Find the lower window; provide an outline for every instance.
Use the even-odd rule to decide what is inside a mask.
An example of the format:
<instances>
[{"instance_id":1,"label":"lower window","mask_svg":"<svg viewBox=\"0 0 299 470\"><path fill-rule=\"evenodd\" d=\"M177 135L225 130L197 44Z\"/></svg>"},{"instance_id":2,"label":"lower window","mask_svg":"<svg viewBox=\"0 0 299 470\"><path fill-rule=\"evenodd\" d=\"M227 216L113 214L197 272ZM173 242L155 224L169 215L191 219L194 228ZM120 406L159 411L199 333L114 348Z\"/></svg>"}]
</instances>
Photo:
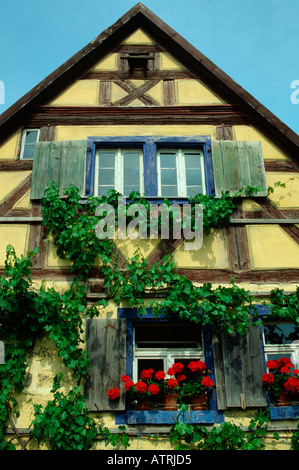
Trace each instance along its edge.
<instances>
[{"instance_id":1,"label":"lower window","mask_svg":"<svg viewBox=\"0 0 299 470\"><path fill-rule=\"evenodd\" d=\"M293 324L289 323L265 322L263 327L264 339L264 347L266 359L266 362L270 360L277 360L283 356L289 358L294 366L295 369L299 369L299 327Z\"/></svg>"}]
</instances>

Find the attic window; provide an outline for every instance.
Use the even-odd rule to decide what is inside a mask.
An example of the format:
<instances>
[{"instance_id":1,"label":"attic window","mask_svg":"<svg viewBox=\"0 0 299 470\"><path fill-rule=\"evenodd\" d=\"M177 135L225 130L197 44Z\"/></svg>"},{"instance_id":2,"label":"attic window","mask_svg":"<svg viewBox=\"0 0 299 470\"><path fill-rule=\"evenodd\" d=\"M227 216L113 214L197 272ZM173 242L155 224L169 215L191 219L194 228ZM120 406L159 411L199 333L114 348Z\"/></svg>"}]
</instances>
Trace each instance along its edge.
<instances>
[{"instance_id":1,"label":"attic window","mask_svg":"<svg viewBox=\"0 0 299 470\"><path fill-rule=\"evenodd\" d=\"M21 151L20 158L23 159L33 159L34 156L35 146L39 139L40 130L38 129L25 129L22 136Z\"/></svg>"},{"instance_id":2,"label":"attic window","mask_svg":"<svg viewBox=\"0 0 299 470\"><path fill-rule=\"evenodd\" d=\"M147 53L141 52L139 53L128 53L121 56L122 64L124 69L130 72L130 76L131 75L136 72L146 75L147 71L153 69L154 61L154 53Z\"/></svg>"}]
</instances>

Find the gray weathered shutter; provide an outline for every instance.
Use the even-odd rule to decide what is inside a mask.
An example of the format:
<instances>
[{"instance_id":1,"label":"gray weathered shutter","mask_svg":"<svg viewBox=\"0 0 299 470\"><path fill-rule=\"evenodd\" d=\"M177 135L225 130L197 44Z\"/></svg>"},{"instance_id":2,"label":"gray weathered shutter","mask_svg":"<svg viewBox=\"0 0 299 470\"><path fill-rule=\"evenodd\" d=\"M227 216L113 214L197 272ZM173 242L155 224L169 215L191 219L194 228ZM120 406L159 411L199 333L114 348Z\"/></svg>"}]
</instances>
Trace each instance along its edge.
<instances>
[{"instance_id":1,"label":"gray weathered shutter","mask_svg":"<svg viewBox=\"0 0 299 470\"><path fill-rule=\"evenodd\" d=\"M88 408L92 411L103 410L125 410L125 403L123 392L118 400L110 400L108 397L108 390L114 387L120 387L120 377L126 373L126 319L118 319L98 318L96 319L88 319L86 322L86 347L89 355L90 361L89 377L86 381L85 388L86 401Z\"/></svg>"},{"instance_id":2,"label":"gray weathered shutter","mask_svg":"<svg viewBox=\"0 0 299 470\"><path fill-rule=\"evenodd\" d=\"M261 378L264 371L263 364L261 333L259 327L251 327L245 336L235 334L221 337L216 335L213 340L217 402L218 410L237 407L245 408L250 407L263 407L267 405Z\"/></svg>"},{"instance_id":3,"label":"gray weathered shutter","mask_svg":"<svg viewBox=\"0 0 299 470\"><path fill-rule=\"evenodd\" d=\"M221 197L221 193L227 191L232 195L241 189L243 190L243 196L267 196L267 188L264 164L261 143L257 141L243 141L219 140L217 141L212 141L212 152L215 188L215 193L216 197ZM262 189L256 193L246 193L244 190L249 186Z\"/></svg>"},{"instance_id":4,"label":"gray weathered shutter","mask_svg":"<svg viewBox=\"0 0 299 470\"><path fill-rule=\"evenodd\" d=\"M79 190L82 197L84 194L84 188L86 149L86 141L80 140L78 141L60 141L40 142L36 143L33 165L31 199L41 199L46 188L54 181L60 189L60 194L63 195L63 190L69 186L76 186Z\"/></svg>"}]
</instances>

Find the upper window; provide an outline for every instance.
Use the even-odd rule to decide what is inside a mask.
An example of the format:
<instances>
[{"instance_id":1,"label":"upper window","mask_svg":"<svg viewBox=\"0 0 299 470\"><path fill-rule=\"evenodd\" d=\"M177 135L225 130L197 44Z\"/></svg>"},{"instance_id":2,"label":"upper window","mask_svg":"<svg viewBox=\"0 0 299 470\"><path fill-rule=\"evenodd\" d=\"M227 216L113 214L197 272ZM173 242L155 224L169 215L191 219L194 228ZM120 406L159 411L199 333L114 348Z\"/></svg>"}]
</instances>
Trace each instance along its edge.
<instances>
[{"instance_id":1,"label":"upper window","mask_svg":"<svg viewBox=\"0 0 299 470\"><path fill-rule=\"evenodd\" d=\"M143 196L150 198L187 198L200 193L214 195L214 184L210 137L200 136L192 137L170 137L136 136L134 137L89 137L87 143L86 178L85 186L86 190L86 196L90 195L99 196L105 195L110 189L114 189L127 197L133 191L137 191Z\"/></svg>"},{"instance_id":2,"label":"upper window","mask_svg":"<svg viewBox=\"0 0 299 470\"><path fill-rule=\"evenodd\" d=\"M203 149L180 149L162 149L158 150L157 157L158 192L158 196L165 197L175 197L179 196L184 197L189 197L199 193L205 194L204 161Z\"/></svg>"},{"instance_id":3,"label":"upper window","mask_svg":"<svg viewBox=\"0 0 299 470\"><path fill-rule=\"evenodd\" d=\"M23 159L33 159L34 156L35 146L39 139L40 130L38 129L27 129L23 131L21 147L21 151L20 158Z\"/></svg>"},{"instance_id":4,"label":"upper window","mask_svg":"<svg viewBox=\"0 0 299 470\"><path fill-rule=\"evenodd\" d=\"M35 167L32 179L31 199L42 199L45 190L54 180L63 195L63 190L71 185L77 186L82 197L104 195L110 189L114 189L128 197L132 191L139 191L141 195L149 199L168 198L170 202L180 202L199 193L219 197L227 191L233 196L236 192L245 197L253 195L247 188L260 188L253 196L266 196L268 191L266 182L262 151L260 142L234 141L212 141L210 136L169 137L153 136L89 137L85 140L38 142L38 130L31 129L24 132L21 158L34 158ZM50 170L45 173L45 167Z\"/></svg>"},{"instance_id":5,"label":"upper window","mask_svg":"<svg viewBox=\"0 0 299 470\"><path fill-rule=\"evenodd\" d=\"M111 188L116 190L125 196L129 196L132 191L138 191L142 195L144 191L143 178L143 159L142 152L138 149L125 149L120 148L116 149L101 149L97 150L96 155L95 186L95 195L100 196L105 195Z\"/></svg>"}]
</instances>

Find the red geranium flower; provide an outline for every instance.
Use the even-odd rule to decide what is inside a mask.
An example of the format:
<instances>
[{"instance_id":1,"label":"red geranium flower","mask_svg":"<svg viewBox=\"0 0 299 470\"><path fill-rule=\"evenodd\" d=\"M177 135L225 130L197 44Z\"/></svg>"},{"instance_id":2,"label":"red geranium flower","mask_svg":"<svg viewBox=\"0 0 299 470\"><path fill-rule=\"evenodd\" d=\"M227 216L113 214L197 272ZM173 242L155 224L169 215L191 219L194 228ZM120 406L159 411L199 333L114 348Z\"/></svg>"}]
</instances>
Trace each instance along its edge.
<instances>
[{"instance_id":1,"label":"red geranium flower","mask_svg":"<svg viewBox=\"0 0 299 470\"><path fill-rule=\"evenodd\" d=\"M286 357L283 357L279 359L279 366L280 368L285 366L292 369L293 365L290 359Z\"/></svg>"},{"instance_id":2,"label":"red geranium flower","mask_svg":"<svg viewBox=\"0 0 299 470\"><path fill-rule=\"evenodd\" d=\"M271 360L267 361L266 365L269 370L278 369L279 367L279 361L277 360Z\"/></svg>"},{"instance_id":3,"label":"red geranium flower","mask_svg":"<svg viewBox=\"0 0 299 470\"><path fill-rule=\"evenodd\" d=\"M178 381L182 381L186 379L186 376L182 374L179 374L177 377L177 381L180 382Z\"/></svg>"},{"instance_id":4,"label":"red geranium flower","mask_svg":"<svg viewBox=\"0 0 299 470\"><path fill-rule=\"evenodd\" d=\"M274 383L274 376L270 373L264 373L262 377L262 381L266 384L269 384Z\"/></svg>"},{"instance_id":5,"label":"red geranium flower","mask_svg":"<svg viewBox=\"0 0 299 470\"><path fill-rule=\"evenodd\" d=\"M206 364L199 360L197 361L192 361L188 364L188 368L192 371L195 372L199 370L204 371L208 368L207 367Z\"/></svg>"},{"instance_id":6,"label":"red geranium flower","mask_svg":"<svg viewBox=\"0 0 299 470\"><path fill-rule=\"evenodd\" d=\"M299 369L294 369L292 372L297 375L298 373L299 375Z\"/></svg>"},{"instance_id":7,"label":"red geranium flower","mask_svg":"<svg viewBox=\"0 0 299 470\"><path fill-rule=\"evenodd\" d=\"M133 385L134 387L134 382L130 380L127 381L127 383L126 381L124 386L127 392L128 391L132 388Z\"/></svg>"},{"instance_id":8,"label":"red geranium flower","mask_svg":"<svg viewBox=\"0 0 299 470\"><path fill-rule=\"evenodd\" d=\"M139 381L136 385L136 390L140 393L145 393L145 392L147 388L147 384L145 382Z\"/></svg>"},{"instance_id":9,"label":"red geranium flower","mask_svg":"<svg viewBox=\"0 0 299 470\"><path fill-rule=\"evenodd\" d=\"M175 374L181 373L183 371L184 367L184 365L183 364L178 362L179 363L174 363L171 368L173 369Z\"/></svg>"},{"instance_id":10,"label":"red geranium flower","mask_svg":"<svg viewBox=\"0 0 299 470\"><path fill-rule=\"evenodd\" d=\"M160 391L160 390L159 386L155 384L151 384L148 388L148 392L153 395L157 395Z\"/></svg>"},{"instance_id":11,"label":"red geranium flower","mask_svg":"<svg viewBox=\"0 0 299 470\"><path fill-rule=\"evenodd\" d=\"M202 385L207 388L210 388L214 386L214 384L213 380L209 377L204 377L202 381Z\"/></svg>"},{"instance_id":12,"label":"red geranium flower","mask_svg":"<svg viewBox=\"0 0 299 470\"><path fill-rule=\"evenodd\" d=\"M282 367L281 367L280 371L281 373L285 373L288 374L290 370L289 367L285 366L284 366Z\"/></svg>"},{"instance_id":13,"label":"red geranium flower","mask_svg":"<svg viewBox=\"0 0 299 470\"><path fill-rule=\"evenodd\" d=\"M177 380L173 378L169 378L171 379L168 379L167 384L170 389L174 388L179 386L179 384Z\"/></svg>"},{"instance_id":14,"label":"red geranium flower","mask_svg":"<svg viewBox=\"0 0 299 470\"><path fill-rule=\"evenodd\" d=\"M126 382L130 380L130 377L126 375L124 375L121 377L121 381Z\"/></svg>"},{"instance_id":15,"label":"red geranium flower","mask_svg":"<svg viewBox=\"0 0 299 470\"><path fill-rule=\"evenodd\" d=\"M289 392L293 394L297 392L299 389L299 381L298 379L294 377L290 377L284 384L285 389Z\"/></svg>"},{"instance_id":16,"label":"red geranium flower","mask_svg":"<svg viewBox=\"0 0 299 470\"><path fill-rule=\"evenodd\" d=\"M108 391L108 395L109 399L113 400L118 398L120 394L120 390L116 387L113 388Z\"/></svg>"},{"instance_id":17,"label":"red geranium flower","mask_svg":"<svg viewBox=\"0 0 299 470\"><path fill-rule=\"evenodd\" d=\"M167 374L170 375L175 375L175 371L172 367L168 369Z\"/></svg>"},{"instance_id":18,"label":"red geranium flower","mask_svg":"<svg viewBox=\"0 0 299 470\"><path fill-rule=\"evenodd\" d=\"M165 372L163 371L157 371L155 375L155 378L158 380L163 380L166 376Z\"/></svg>"},{"instance_id":19,"label":"red geranium flower","mask_svg":"<svg viewBox=\"0 0 299 470\"><path fill-rule=\"evenodd\" d=\"M147 370L143 370L140 375L140 377L142 380L151 379L154 372L154 370L153 369L149 369Z\"/></svg>"}]
</instances>

